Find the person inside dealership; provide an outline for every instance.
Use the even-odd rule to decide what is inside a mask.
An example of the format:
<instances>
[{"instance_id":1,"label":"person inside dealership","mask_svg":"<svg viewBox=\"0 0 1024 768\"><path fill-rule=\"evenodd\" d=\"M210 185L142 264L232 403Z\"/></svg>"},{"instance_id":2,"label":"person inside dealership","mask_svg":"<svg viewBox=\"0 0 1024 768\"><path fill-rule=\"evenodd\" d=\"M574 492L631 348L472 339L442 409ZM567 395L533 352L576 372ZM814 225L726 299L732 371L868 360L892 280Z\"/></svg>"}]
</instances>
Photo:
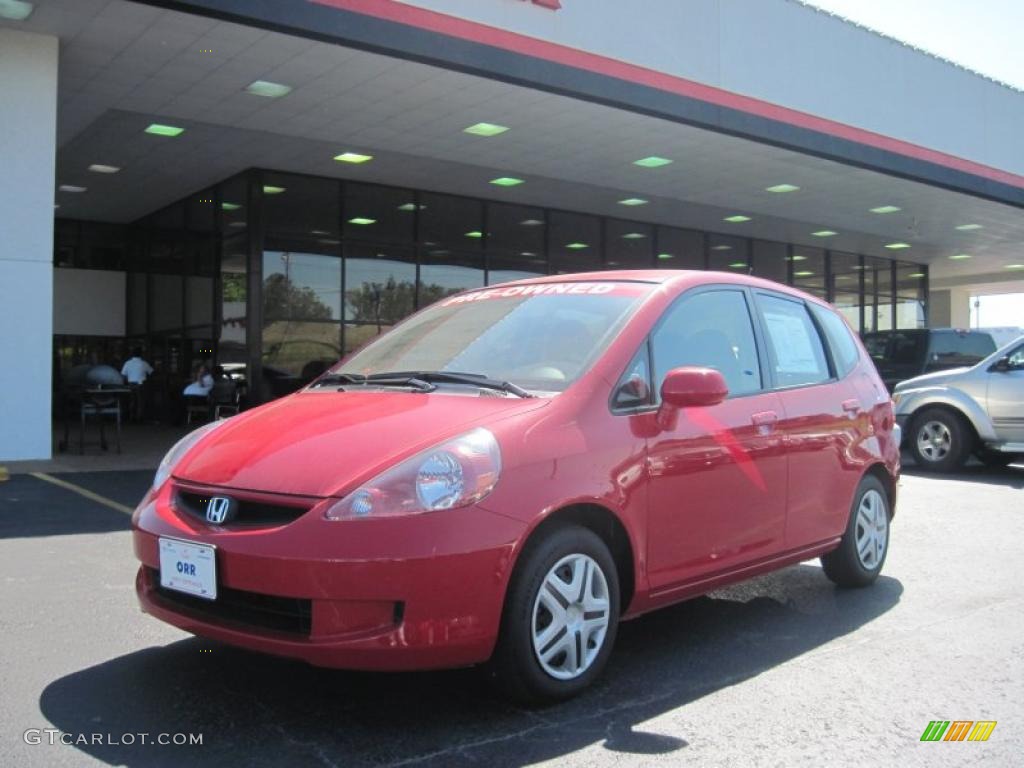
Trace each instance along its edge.
<instances>
[{"instance_id":1,"label":"person inside dealership","mask_svg":"<svg viewBox=\"0 0 1024 768\"><path fill-rule=\"evenodd\" d=\"M137 420L142 420L143 399L141 390L146 380L154 371L153 367L142 357L142 350L139 346L132 349L132 357L125 361L121 369L121 374L125 379L132 390L132 415Z\"/></svg>"},{"instance_id":2,"label":"person inside dealership","mask_svg":"<svg viewBox=\"0 0 1024 768\"><path fill-rule=\"evenodd\" d=\"M193 380L185 388L183 392L184 396L189 397L207 398L214 385L214 379L206 365L200 365L196 370Z\"/></svg>"}]
</instances>

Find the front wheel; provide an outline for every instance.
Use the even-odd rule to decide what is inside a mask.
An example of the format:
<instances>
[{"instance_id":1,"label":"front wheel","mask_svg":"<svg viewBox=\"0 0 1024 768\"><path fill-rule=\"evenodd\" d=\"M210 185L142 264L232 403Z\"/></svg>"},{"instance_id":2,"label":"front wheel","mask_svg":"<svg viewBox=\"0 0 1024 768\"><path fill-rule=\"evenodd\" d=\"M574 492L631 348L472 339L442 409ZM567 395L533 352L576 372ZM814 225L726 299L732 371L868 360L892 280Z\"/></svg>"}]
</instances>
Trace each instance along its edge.
<instances>
[{"instance_id":1,"label":"front wheel","mask_svg":"<svg viewBox=\"0 0 1024 768\"><path fill-rule=\"evenodd\" d=\"M862 479L855 495L847 528L838 548L820 558L826 576L839 586L852 588L868 586L876 580L886 559L889 543L889 526L891 518L887 493L878 478L869 474Z\"/></svg>"},{"instance_id":2,"label":"front wheel","mask_svg":"<svg viewBox=\"0 0 1024 768\"><path fill-rule=\"evenodd\" d=\"M557 528L535 544L529 545L515 571L506 601L498 644L489 666L490 675L502 691L519 702L531 705L567 699L581 692L598 677L606 664L615 640L619 615L619 582L614 560L602 539L588 529L576 526Z\"/></svg>"}]
</instances>

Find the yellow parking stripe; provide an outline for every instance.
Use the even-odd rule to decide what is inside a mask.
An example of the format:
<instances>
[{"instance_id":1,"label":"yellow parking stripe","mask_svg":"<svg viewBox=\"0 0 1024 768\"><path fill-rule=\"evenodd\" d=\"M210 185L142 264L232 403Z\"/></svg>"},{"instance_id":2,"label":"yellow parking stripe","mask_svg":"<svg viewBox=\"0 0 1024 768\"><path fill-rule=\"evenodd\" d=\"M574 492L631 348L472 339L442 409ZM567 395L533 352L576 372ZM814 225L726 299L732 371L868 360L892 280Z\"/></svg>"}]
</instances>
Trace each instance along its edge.
<instances>
[{"instance_id":1,"label":"yellow parking stripe","mask_svg":"<svg viewBox=\"0 0 1024 768\"><path fill-rule=\"evenodd\" d=\"M32 472L31 476L73 492L83 497L119 512L131 515L134 509L107 498L82 487L41 472Z\"/></svg>"}]
</instances>

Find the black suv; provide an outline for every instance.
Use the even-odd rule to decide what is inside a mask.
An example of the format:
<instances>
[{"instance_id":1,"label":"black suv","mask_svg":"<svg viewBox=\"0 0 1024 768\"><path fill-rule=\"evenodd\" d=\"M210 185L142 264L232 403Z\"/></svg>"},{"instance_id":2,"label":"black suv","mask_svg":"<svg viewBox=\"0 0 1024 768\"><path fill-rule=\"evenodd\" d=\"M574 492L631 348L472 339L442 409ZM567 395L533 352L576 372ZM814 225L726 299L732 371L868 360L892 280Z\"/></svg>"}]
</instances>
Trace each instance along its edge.
<instances>
[{"instance_id":1,"label":"black suv","mask_svg":"<svg viewBox=\"0 0 1024 768\"><path fill-rule=\"evenodd\" d=\"M863 335L864 343L890 393L898 383L925 373L967 366L972 366L996 350L996 343L988 332L957 329L919 329L876 332Z\"/></svg>"}]
</instances>

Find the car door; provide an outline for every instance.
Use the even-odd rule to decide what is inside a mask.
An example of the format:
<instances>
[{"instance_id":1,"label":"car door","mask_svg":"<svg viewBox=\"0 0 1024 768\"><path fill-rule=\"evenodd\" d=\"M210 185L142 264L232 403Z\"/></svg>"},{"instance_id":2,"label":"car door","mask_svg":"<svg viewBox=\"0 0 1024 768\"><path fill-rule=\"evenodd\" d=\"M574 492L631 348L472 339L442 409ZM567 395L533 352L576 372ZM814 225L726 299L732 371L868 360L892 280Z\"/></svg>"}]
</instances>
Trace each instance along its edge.
<instances>
[{"instance_id":1,"label":"car door","mask_svg":"<svg viewBox=\"0 0 1024 768\"><path fill-rule=\"evenodd\" d=\"M707 366L721 371L730 389L728 399L716 406L681 409L671 427L654 430L648 441L649 503L648 528L648 572L652 590L659 591L772 554L782 546L785 526L787 479L785 447L775 424L782 413L778 396L766 390L762 376L763 363L752 318L750 293L739 287L715 287L687 292L670 307L649 337L656 392L668 371L681 366Z\"/></svg>"},{"instance_id":2,"label":"car door","mask_svg":"<svg viewBox=\"0 0 1024 768\"><path fill-rule=\"evenodd\" d=\"M987 394L987 408L998 436L1003 442L1024 443L1024 343L1013 349L1007 357L1008 366L1001 370L991 370L988 375Z\"/></svg>"},{"instance_id":3,"label":"car door","mask_svg":"<svg viewBox=\"0 0 1024 768\"><path fill-rule=\"evenodd\" d=\"M856 385L847 377L837 376L829 357L822 331L805 303L800 298L758 290L756 297L758 312L763 326L770 367L770 377L781 399L779 430L785 435L788 453L789 499L787 511L786 542L788 548L795 549L824 541L842 533L846 526L851 500L863 469L854 453L869 423Z\"/></svg>"}]
</instances>

